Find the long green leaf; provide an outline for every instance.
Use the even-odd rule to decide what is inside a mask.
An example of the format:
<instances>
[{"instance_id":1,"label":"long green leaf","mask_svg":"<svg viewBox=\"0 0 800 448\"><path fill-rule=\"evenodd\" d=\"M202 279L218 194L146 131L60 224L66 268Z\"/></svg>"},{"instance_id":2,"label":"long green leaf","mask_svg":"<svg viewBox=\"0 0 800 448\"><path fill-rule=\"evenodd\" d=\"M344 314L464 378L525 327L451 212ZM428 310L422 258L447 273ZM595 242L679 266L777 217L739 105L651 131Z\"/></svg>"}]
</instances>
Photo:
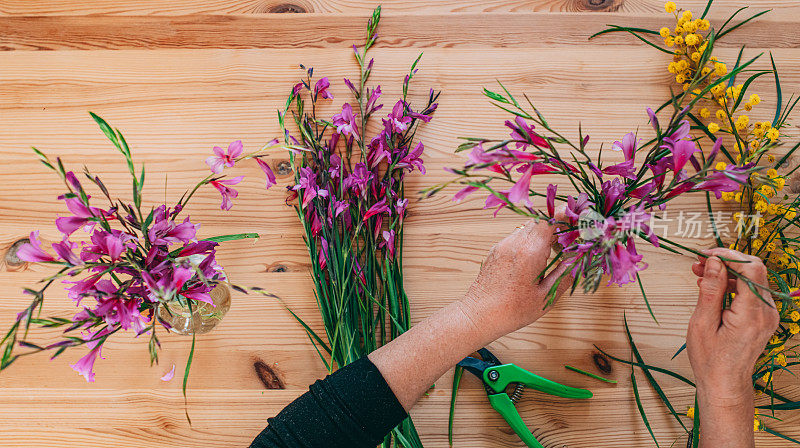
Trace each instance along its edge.
<instances>
[{"instance_id":1,"label":"long green leaf","mask_svg":"<svg viewBox=\"0 0 800 448\"><path fill-rule=\"evenodd\" d=\"M454 373L450 404L448 430L448 438L449 446L452 447L453 443L453 434L454 418L455 406L457 394L463 374L464 369L460 366L456 366Z\"/></svg>"},{"instance_id":2,"label":"long green leaf","mask_svg":"<svg viewBox=\"0 0 800 448\"><path fill-rule=\"evenodd\" d=\"M655 322L656 324L660 325L657 320L649 302L639 274L638 275L638 271L636 274L638 284L644 300L648 310L651 316Z\"/></svg>"},{"instance_id":3,"label":"long green leaf","mask_svg":"<svg viewBox=\"0 0 800 448\"><path fill-rule=\"evenodd\" d=\"M774 127L778 123L782 106L782 91L781 87L778 73L774 59L772 54L770 51L770 59L772 67L775 80L776 93L777 99L775 116L772 124Z\"/></svg>"},{"instance_id":4,"label":"long green leaf","mask_svg":"<svg viewBox=\"0 0 800 448\"><path fill-rule=\"evenodd\" d=\"M627 27L616 25L610 25L606 25L612 28L607 28L592 35L588 39L590 40L597 36L609 33L616 32L622 32L631 30L643 33L655 35L659 35L658 31L642 28L631 27Z\"/></svg>"},{"instance_id":5,"label":"long green leaf","mask_svg":"<svg viewBox=\"0 0 800 448\"><path fill-rule=\"evenodd\" d=\"M739 23L724 31L720 31L720 32L717 38L718 39L722 38L725 35L733 31L738 28L754 19L771 11L771 10L765 10L758 13Z\"/></svg>"},{"instance_id":6,"label":"long green leaf","mask_svg":"<svg viewBox=\"0 0 800 448\"><path fill-rule=\"evenodd\" d=\"M764 426L763 429L766 432L770 434L781 438L794 443L800 445L800 441L787 436L779 432Z\"/></svg>"},{"instance_id":7,"label":"long green leaf","mask_svg":"<svg viewBox=\"0 0 800 448\"><path fill-rule=\"evenodd\" d=\"M220 242L224 242L245 239L256 239L261 236L257 233L241 233L237 234L233 234L217 236L213 237L205 238L201 241Z\"/></svg>"},{"instance_id":8,"label":"long green leaf","mask_svg":"<svg viewBox=\"0 0 800 448\"><path fill-rule=\"evenodd\" d=\"M193 359L194 353L195 352L196 334L194 331L192 334L192 343L190 351L185 368L184 372L184 376L182 386L182 390L184 401L185 415L191 427L191 420L189 416L188 409L188 404L186 390L187 390L188 378ZM189 305L190 315L191 313L191 301L188 301Z\"/></svg>"},{"instance_id":9,"label":"long green leaf","mask_svg":"<svg viewBox=\"0 0 800 448\"><path fill-rule=\"evenodd\" d=\"M652 375L647 367L643 366L640 366L647 380L657 393L674 417L688 434L688 429L680 418L669 400L658 383ZM628 325L626 316L624 314L624 324L627 337L633 353L636 359L639 363L644 364L644 362L634 342Z\"/></svg>"},{"instance_id":10,"label":"long green leaf","mask_svg":"<svg viewBox=\"0 0 800 448\"><path fill-rule=\"evenodd\" d=\"M633 366L631 368L631 375L630 375L632 386L636 404L640 415L642 419L645 424L648 431L657 447L660 447L648 420L641 401L638 389Z\"/></svg>"},{"instance_id":11,"label":"long green leaf","mask_svg":"<svg viewBox=\"0 0 800 448\"><path fill-rule=\"evenodd\" d=\"M569 365L565 365L565 368L572 371L604 382L613 384L617 384L617 381L600 376Z\"/></svg>"}]
</instances>

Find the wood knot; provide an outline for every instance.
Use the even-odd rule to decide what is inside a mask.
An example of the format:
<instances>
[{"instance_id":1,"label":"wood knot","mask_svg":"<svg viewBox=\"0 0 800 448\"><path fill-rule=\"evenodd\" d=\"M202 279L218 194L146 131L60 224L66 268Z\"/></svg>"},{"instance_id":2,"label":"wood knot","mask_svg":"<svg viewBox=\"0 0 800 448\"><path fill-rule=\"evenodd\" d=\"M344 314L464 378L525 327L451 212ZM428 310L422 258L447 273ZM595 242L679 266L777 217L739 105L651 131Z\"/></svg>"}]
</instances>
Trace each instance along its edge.
<instances>
[{"instance_id":1,"label":"wood knot","mask_svg":"<svg viewBox=\"0 0 800 448\"><path fill-rule=\"evenodd\" d=\"M285 385L279 376L271 367L261 360L256 360L253 365L256 373L261 382L263 383L266 389L285 389Z\"/></svg>"},{"instance_id":2,"label":"wood knot","mask_svg":"<svg viewBox=\"0 0 800 448\"><path fill-rule=\"evenodd\" d=\"M288 160L284 160L279 162L278 162L276 166L276 172L278 175L283 176L288 175L292 173L291 165L289 161Z\"/></svg>"},{"instance_id":3,"label":"wood knot","mask_svg":"<svg viewBox=\"0 0 800 448\"><path fill-rule=\"evenodd\" d=\"M283 272L287 272L290 270L289 269L286 265L278 263L279 264L275 264L268 266L267 267L267 272L275 272L279 273Z\"/></svg>"},{"instance_id":4,"label":"wood knot","mask_svg":"<svg viewBox=\"0 0 800 448\"><path fill-rule=\"evenodd\" d=\"M287 13L292 14L301 13L305 13L309 12L307 7L293 3L266 3L260 7L258 12L275 13Z\"/></svg>"},{"instance_id":5,"label":"wood knot","mask_svg":"<svg viewBox=\"0 0 800 448\"><path fill-rule=\"evenodd\" d=\"M4 259L6 265L12 267L18 267L24 265L26 262L22 260L18 257L18 251L22 245L30 242L29 238L23 238L14 242L9 248L6 252Z\"/></svg>"},{"instance_id":6,"label":"wood knot","mask_svg":"<svg viewBox=\"0 0 800 448\"><path fill-rule=\"evenodd\" d=\"M595 365L599 370L605 374L610 374L612 371L612 367L610 362L608 358L604 355L600 353L593 353L593 361Z\"/></svg>"},{"instance_id":7,"label":"wood knot","mask_svg":"<svg viewBox=\"0 0 800 448\"><path fill-rule=\"evenodd\" d=\"M624 0L577 0L577 10L581 11L617 12L624 2Z\"/></svg>"}]
</instances>

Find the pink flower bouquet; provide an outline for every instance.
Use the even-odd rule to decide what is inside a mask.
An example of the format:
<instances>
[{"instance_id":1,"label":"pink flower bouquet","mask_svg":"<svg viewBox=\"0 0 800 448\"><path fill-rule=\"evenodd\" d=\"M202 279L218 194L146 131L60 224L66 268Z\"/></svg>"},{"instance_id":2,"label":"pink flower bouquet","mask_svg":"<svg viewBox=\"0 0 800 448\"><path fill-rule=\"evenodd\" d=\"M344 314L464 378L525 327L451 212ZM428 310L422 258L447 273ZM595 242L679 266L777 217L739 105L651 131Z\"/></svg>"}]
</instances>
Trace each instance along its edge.
<instances>
[{"instance_id":1,"label":"pink flower bouquet","mask_svg":"<svg viewBox=\"0 0 800 448\"><path fill-rule=\"evenodd\" d=\"M55 224L63 239L44 248L37 231L31 233L29 242L19 247L18 256L24 261L49 264L59 269L55 274L42 280L41 289L25 288L24 292L34 297L29 306L20 313L1 342L0 370L7 368L22 356L48 351L54 359L69 348L85 346L88 352L71 367L91 382L96 377L93 368L108 338L125 331L148 342L152 364L157 362L160 344L156 328L170 329L170 325L162 316L161 307L178 304L190 311L204 304L213 304L210 292L220 282L227 281L215 257L219 242L247 238L257 238L258 234L248 233L198 239L198 225L180 216L199 187L210 183L223 193L223 209L230 209L230 198L237 194L228 186L242 179L226 180L213 174L200 181L174 205L163 204L146 209L143 205L142 191L145 180L144 165L137 173L130 149L120 131L112 128L99 116L92 114L93 118L124 158L132 180L132 203L113 198L100 178L85 169L83 183L74 172L66 170L59 157L54 162L38 149L34 150L44 165L58 174L67 189L60 197L71 214L56 219ZM60 279L79 310L72 318L41 317L45 291ZM39 345L27 340L30 326L64 329L62 339L48 345ZM210 161L211 168L221 170L223 164L231 166L241 148L234 143L227 154L218 154L223 162ZM88 234L88 241L77 242L73 239L80 230ZM99 193L98 198L93 197L84 184L88 181ZM188 375L192 354L184 372ZM97 198L106 204L99 206ZM28 350L16 353L19 348Z\"/></svg>"},{"instance_id":2,"label":"pink flower bouquet","mask_svg":"<svg viewBox=\"0 0 800 448\"><path fill-rule=\"evenodd\" d=\"M652 110L646 109L655 137L646 139L631 132L611 144L611 150L622 154L624 161L612 164L604 163L601 149L593 159L588 151L590 137L580 132L576 144L550 126L543 115L528 101L531 110L526 110L508 91L503 95L485 89L485 94L501 108L513 114L515 119L504 122L511 134L508 139L467 138L458 151L472 150L464 167L450 170L457 176L454 180L427 190L429 196L453 182L465 186L454 196L457 201L477 191L486 191L485 209L507 209L522 215L556 222L562 227L557 238L563 249L552 262L563 259L572 267L564 275L572 275L587 293L596 291L604 275L609 278L609 284L621 285L638 280L638 272L647 267L637 249L637 240L672 251L691 250L651 230L651 220L654 214L664 209L670 200L682 194L697 191L713 192L718 198L721 193L737 190L755 169L753 165L715 164L721 143L720 139L705 153L689 133L690 126L685 117L690 107L674 110L669 120L662 125ZM542 174L561 177L564 182L541 189L531 187L534 177ZM565 205L564 216L555 216L558 201Z\"/></svg>"}]
</instances>

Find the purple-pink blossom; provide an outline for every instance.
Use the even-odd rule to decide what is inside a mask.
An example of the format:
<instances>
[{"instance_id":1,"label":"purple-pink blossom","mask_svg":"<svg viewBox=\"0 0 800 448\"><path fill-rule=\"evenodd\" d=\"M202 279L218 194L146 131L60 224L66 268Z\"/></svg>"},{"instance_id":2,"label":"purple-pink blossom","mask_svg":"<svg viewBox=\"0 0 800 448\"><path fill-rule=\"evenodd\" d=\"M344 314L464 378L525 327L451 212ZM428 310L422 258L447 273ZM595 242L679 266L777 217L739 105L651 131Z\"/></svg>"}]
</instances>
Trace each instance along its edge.
<instances>
[{"instance_id":1,"label":"purple-pink blossom","mask_svg":"<svg viewBox=\"0 0 800 448\"><path fill-rule=\"evenodd\" d=\"M352 107L349 103L345 103L342 108L342 111L332 117L332 122L335 127L336 125L336 132L348 136L354 136L357 138L359 134L358 125L356 120L357 114L354 114Z\"/></svg>"},{"instance_id":2,"label":"purple-pink blossom","mask_svg":"<svg viewBox=\"0 0 800 448\"><path fill-rule=\"evenodd\" d=\"M39 230L30 233L29 242L21 245L17 251L17 257L23 261L32 262L49 262L56 261L55 258L46 252L41 247L41 242L39 239Z\"/></svg>"},{"instance_id":3,"label":"purple-pink blossom","mask_svg":"<svg viewBox=\"0 0 800 448\"><path fill-rule=\"evenodd\" d=\"M633 238L628 238L626 246L619 242L616 243L613 249L609 252L608 257L610 268L611 279L609 284L613 283L618 285L622 285L636 280L636 273L646 268L646 264L641 263L643 256L636 252L635 244Z\"/></svg>"},{"instance_id":4,"label":"purple-pink blossom","mask_svg":"<svg viewBox=\"0 0 800 448\"><path fill-rule=\"evenodd\" d=\"M407 130L412 120L410 116L405 115L405 104L402 100L398 100L391 111L383 121L385 126L396 133L401 133Z\"/></svg>"},{"instance_id":5,"label":"purple-pink blossom","mask_svg":"<svg viewBox=\"0 0 800 448\"><path fill-rule=\"evenodd\" d=\"M238 191L228 186L231 185L235 185L241 182L244 176L238 176L231 179L222 179L210 182L220 193L222 198L221 209L226 211L231 209L233 205L232 199L236 198L238 195Z\"/></svg>"},{"instance_id":6,"label":"purple-pink blossom","mask_svg":"<svg viewBox=\"0 0 800 448\"><path fill-rule=\"evenodd\" d=\"M328 90L330 86L330 83L327 77L323 77L316 82L314 89L314 95L319 98L326 99L333 99L333 96Z\"/></svg>"},{"instance_id":7,"label":"purple-pink blossom","mask_svg":"<svg viewBox=\"0 0 800 448\"><path fill-rule=\"evenodd\" d=\"M277 183L276 177L268 163L264 161L260 158L256 158L255 160L264 173L266 177L266 189L268 189L272 186L276 185Z\"/></svg>"},{"instance_id":8,"label":"purple-pink blossom","mask_svg":"<svg viewBox=\"0 0 800 448\"><path fill-rule=\"evenodd\" d=\"M390 210L385 197L379 201L372 205L364 214L362 219L366 222L370 218L373 216L391 211Z\"/></svg>"},{"instance_id":9,"label":"purple-pink blossom","mask_svg":"<svg viewBox=\"0 0 800 448\"><path fill-rule=\"evenodd\" d=\"M237 140L230 143L227 149L227 154L221 147L215 146L213 149L214 155L207 158L205 162L213 173L220 174L225 167L233 167L237 158L243 153L243 145L241 140Z\"/></svg>"}]
</instances>

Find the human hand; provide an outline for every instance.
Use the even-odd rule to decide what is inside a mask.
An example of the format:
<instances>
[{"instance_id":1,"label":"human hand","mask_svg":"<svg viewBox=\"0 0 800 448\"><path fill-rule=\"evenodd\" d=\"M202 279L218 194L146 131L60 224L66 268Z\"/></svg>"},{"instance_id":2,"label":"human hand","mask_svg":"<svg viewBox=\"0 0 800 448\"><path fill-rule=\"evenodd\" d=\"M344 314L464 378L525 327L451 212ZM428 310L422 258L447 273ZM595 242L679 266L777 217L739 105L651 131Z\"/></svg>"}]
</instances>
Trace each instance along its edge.
<instances>
[{"instance_id":1,"label":"human hand","mask_svg":"<svg viewBox=\"0 0 800 448\"><path fill-rule=\"evenodd\" d=\"M724 265L759 285L767 285L767 270L759 258L728 249L716 248L704 252L710 257L701 259L692 266L693 273L699 277L698 284L700 288L697 306L690 320L687 335L687 348L689 359L697 381L698 393L706 397L709 405L731 406L752 401L752 375L755 363L778 325L779 317L772 298L767 290L757 288L761 298L752 291L745 281L729 275ZM726 292L736 292L729 309L723 309L723 298ZM719 257L747 262L722 262Z\"/></svg>"},{"instance_id":2,"label":"human hand","mask_svg":"<svg viewBox=\"0 0 800 448\"><path fill-rule=\"evenodd\" d=\"M542 220L538 222L531 220L495 245L490 251L477 278L462 301L473 320L481 320L479 324L483 328L497 332L493 336L498 337L514 331L532 323L547 312L550 307L545 307L551 289L566 270L566 266L559 262L543 279L538 278L547 265L551 249L557 238L556 232L557 227ZM572 284L572 276L566 275L557 286L555 297L559 297ZM556 215L555 220L565 219Z\"/></svg>"}]
</instances>

